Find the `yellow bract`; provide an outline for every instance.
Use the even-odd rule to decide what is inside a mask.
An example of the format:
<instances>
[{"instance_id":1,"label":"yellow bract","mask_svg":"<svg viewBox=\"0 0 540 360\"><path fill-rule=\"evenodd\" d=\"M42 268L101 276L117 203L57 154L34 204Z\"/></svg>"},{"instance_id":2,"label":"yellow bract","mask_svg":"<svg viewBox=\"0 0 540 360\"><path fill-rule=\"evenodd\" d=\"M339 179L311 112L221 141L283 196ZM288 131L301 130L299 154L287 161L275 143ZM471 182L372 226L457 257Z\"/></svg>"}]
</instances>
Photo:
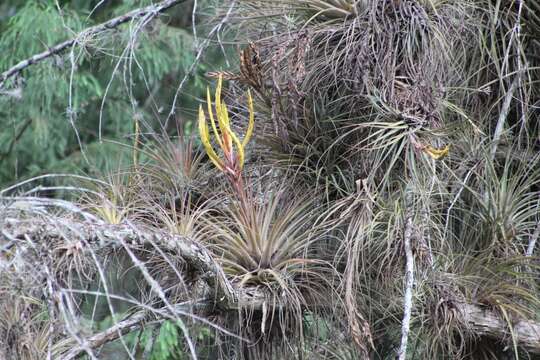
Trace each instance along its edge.
<instances>
[{"instance_id":1,"label":"yellow bract","mask_svg":"<svg viewBox=\"0 0 540 360\"><path fill-rule=\"evenodd\" d=\"M199 111L199 130L201 141L211 161L215 164L218 169L223 170L223 165L214 150L210 143L209 134L208 128L206 124L206 120L204 112L201 105Z\"/></svg>"},{"instance_id":2,"label":"yellow bract","mask_svg":"<svg viewBox=\"0 0 540 360\"><path fill-rule=\"evenodd\" d=\"M212 107L212 101L209 88L207 91L207 109L210 119L211 127L217 143L222 150L224 155L224 160L219 157L213 147L210 140L210 134L207 123L205 113L200 105L198 123L201 140L206 151L209 157L216 167L222 171L227 169L232 170L236 169L241 170L243 166L245 157L244 150L252 135L254 126L254 119L253 100L250 91L248 91L248 101L249 119L247 131L242 142L238 137L231 129L229 115L227 106L221 99L221 94L223 78L220 74L215 94L215 116ZM236 148L237 155L233 154Z\"/></svg>"},{"instance_id":3,"label":"yellow bract","mask_svg":"<svg viewBox=\"0 0 540 360\"><path fill-rule=\"evenodd\" d=\"M450 146L448 145L441 149L437 149L430 145L426 145L423 150L431 157L436 160L442 159L444 157L448 155Z\"/></svg>"}]
</instances>

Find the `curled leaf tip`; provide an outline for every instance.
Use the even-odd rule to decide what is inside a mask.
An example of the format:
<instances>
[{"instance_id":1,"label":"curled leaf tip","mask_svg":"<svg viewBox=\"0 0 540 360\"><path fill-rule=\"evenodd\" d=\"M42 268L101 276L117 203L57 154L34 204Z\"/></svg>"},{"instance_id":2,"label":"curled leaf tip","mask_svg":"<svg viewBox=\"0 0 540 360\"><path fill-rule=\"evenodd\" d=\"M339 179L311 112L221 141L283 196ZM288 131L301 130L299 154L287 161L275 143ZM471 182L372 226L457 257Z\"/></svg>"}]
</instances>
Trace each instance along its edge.
<instances>
[{"instance_id":1,"label":"curled leaf tip","mask_svg":"<svg viewBox=\"0 0 540 360\"><path fill-rule=\"evenodd\" d=\"M254 124L254 116L253 101L250 90L249 89L247 95L248 103L249 119L248 123L248 127L244 138L241 144L245 147L251 138L253 132Z\"/></svg>"},{"instance_id":2,"label":"curled leaf tip","mask_svg":"<svg viewBox=\"0 0 540 360\"><path fill-rule=\"evenodd\" d=\"M450 146L448 145L440 149L438 149L430 145L426 145L423 150L426 153L432 158L436 160L439 160L447 156L449 153Z\"/></svg>"}]
</instances>

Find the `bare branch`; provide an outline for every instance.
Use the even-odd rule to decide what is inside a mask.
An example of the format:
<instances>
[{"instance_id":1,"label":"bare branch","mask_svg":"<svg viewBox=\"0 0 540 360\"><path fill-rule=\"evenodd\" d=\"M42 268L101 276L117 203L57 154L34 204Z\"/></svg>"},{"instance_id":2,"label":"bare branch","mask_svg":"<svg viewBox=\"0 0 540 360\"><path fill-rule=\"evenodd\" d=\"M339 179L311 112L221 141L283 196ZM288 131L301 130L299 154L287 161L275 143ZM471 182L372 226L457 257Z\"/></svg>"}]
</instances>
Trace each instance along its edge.
<instances>
[{"instance_id":1,"label":"bare branch","mask_svg":"<svg viewBox=\"0 0 540 360\"><path fill-rule=\"evenodd\" d=\"M240 288L229 282L219 264L215 262L211 254L200 244L188 238L142 227L136 228L131 225L111 225L73 218L55 218L49 213L45 216L35 216L31 213L17 217L27 211L9 209L0 223L0 241L14 242L17 247L28 245L37 248L50 249L52 243L59 241L80 242L84 253L86 246L92 248L89 252L107 248L120 249L131 246L135 249L144 245L158 246L164 251L170 252L172 256L179 256L190 266L209 287L209 296L203 302L199 302L196 311L216 311L224 313L233 310L248 308L258 310L271 306L277 309L287 305L268 297L267 293L256 287ZM540 354L540 324L530 320L516 319L512 325L511 332L508 322L493 310L468 303L458 303L456 307L465 326L477 335L503 340L512 335L517 344L531 352ZM140 310L127 318L116 323L109 329L81 340L58 358L65 360L72 359L86 350L96 348L107 342L116 340L127 333L141 328L145 322L151 320L151 314L158 314L157 321L171 316L169 306L161 310L148 308L141 305ZM411 318L414 283L414 268L413 241L415 232L413 214L409 213L406 218L404 240L406 259L404 314L402 325L402 340L398 355L398 359L405 359ZM171 304L176 310L182 304ZM315 306L319 304L309 304Z\"/></svg>"},{"instance_id":2,"label":"bare branch","mask_svg":"<svg viewBox=\"0 0 540 360\"><path fill-rule=\"evenodd\" d=\"M533 254L536 242L540 236L540 221L538 221L535 230L531 236L530 237L528 245L526 252L526 257L531 257Z\"/></svg>"},{"instance_id":3,"label":"bare branch","mask_svg":"<svg viewBox=\"0 0 540 360\"><path fill-rule=\"evenodd\" d=\"M94 335L85 341L86 346L90 348L97 348L107 343L118 339L120 336L141 328L149 315L147 311L141 311L132 315L126 319L117 323L100 333ZM62 360L71 360L75 358L85 350L80 346L78 347L73 347L65 354L58 358Z\"/></svg>"},{"instance_id":4,"label":"bare branch","mask_svg":"<svg viewBox=\"0 0 540 360\"><path fill-rule=\"evenodd\" d=\"M413 235L413 217L411 209L406 209L409 213L406 219L404 238L404 247L406 259L405 280L404 309L404 313L402 323L402 332L400 347L397 356L399 360L406 360L406 355L412 310L412 297L414 282L414 257L411 243Z\"/></svg>"},{"instance_id":5,"label":"bare branch","mask_svg":"<svg viewBox=\"0 0 540 360\"><path fill-rule=\"evenodd\" d=\"M497 150L498 144L502 135L507 117L509 113L515 91L519 82L520 78L519 76L516 76L513 81L511 85L504 98L503 104L500 113L494 133L493 138L493 143L491 151L491 158L493 159Z\"/></svg>"},{"instance_id":6,"label":"bare branch","mask_svg":"<svg viewBox=\"0 0 540 360\"><path fill-rule=\"evenodd\" d=\"M170 110L164 125L163 128L167 128L169 121L174 115L176 111L176 104L178 100L180 93L183 88L185 84L192 74L196 68L205 50L209 44L211 39L214 34L218 35L222 28L228 20L233 10L236 5L237 0L233 0L230 5L227 12L220 22L209 31L207 35L205 40L201 43L197 52L195 58L187 71L177 87L171 106ZM196 45L199 45L197 41L196 40ZM193 5L196 7L196 4Z\"/></svg>"},{"instance_id":7,"label":"bare branch","mask_svg":"<svg viewBox=\"0 0 540 360\"><path fill-rule=\"evenodd\" d=\"M108 247L115 248L123 248L128 245L136 246L156 244L166 251L170 251L179 256L192 268L197 271L215 295L215 306L228 310L243 308L261 309L265 303L272 302L259 288L247 289L234 287L227 279L222 269L214 260L208 251L200 244L185 237L149 229L136 228L131 225L111 225L93 222L63 219L57 222L48 218L41 218L34 216L29 220L7 218L0 225L0 240L6 236L6 243L15 239L24 239L27 235L36 242L49 242L53 239L65 239L68 235L73 237L72 241L79 240L93 247L92 251ZM69 222L69 228L60 228L58 224ZM282 304L275 304L276 309Z\"/></svg>"}]
</instances>

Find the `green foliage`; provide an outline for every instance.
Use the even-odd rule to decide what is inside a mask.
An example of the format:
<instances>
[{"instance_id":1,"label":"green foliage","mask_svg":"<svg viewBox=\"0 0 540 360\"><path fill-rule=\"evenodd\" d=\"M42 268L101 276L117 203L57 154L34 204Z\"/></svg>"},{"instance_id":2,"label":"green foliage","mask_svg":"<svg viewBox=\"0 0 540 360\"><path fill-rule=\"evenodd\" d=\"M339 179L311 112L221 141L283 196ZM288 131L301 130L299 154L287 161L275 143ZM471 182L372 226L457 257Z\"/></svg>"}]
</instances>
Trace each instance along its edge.
<instances>
[{"instance_id":1,"label":"green foliage","mask_svg":"<svg viewBox=\"0 0 540 360\"><path fill-rule=\"evenodd\" d=\"M158 336L155 341L154 348L151 359L154 360L162 360L183 359L180 349L180 342L181 338L178 333L180 328L179 326L170 321L165 321L160 327Z\"/></svg>"},{"instance_id":2,"label":"green foliage","mask_svg":"<svg viewBox=\"0 0 540 360\"><path fill-rule=\"evenodd\" d=\"M81 38L76 46L62 54L53 56L40 64L25 69L21 75L7 83L6 94L0 95L0 160L2 164L0 172L0 186L47 172L96 172L118 164L123 148L113 144L131 142L126 136L133 133L134 118L138 118L144 130L160 129L170 111L170 105L180 79L195 60L191 50L193 45L189 24L181 24L185 28L169 25L159 18L140 30L138 21L126 24L116 30L100 34L91 38ZM134 1L116 2L95 8L98 2L64 1L59 9L54 1L34 1L5 4L1 9L13 15L7 18L0 18L0 51L4 54L0 59L1 72L28 57L46 50L50 47L74 36L83 29L153 2L149 1ZM195 107L194 94L202 93L203 83L196 76L183 87L188 96L181 95L177 104L180 108L176 116L187 117ZM174 131L177 119L173 119L166 130ZM202 64L195 67L195 76L205 69ZM173 18L183 11L181 6L170 14ZM115 141L103 147L102 139ZM129 162L127 155L121 162Z\"/></svg>"},{"instance_id":3,"label":"green foliage","mask_svg":"<svg viewBox=\"0 0 540 360\"><path fill-rule=\"evenodd\" d=\"M15 64L16 62L43 51L49 46L51 46L64 40L69 33L68 29L78 33L83 27L83 17L75 11L65 8L60 14L55 7L53 1L48 4L41 2L29 1L17 11L15 15L10 18L2 35L2 51L6 54L10 55L0 58L0 67L4 69ZM28 29L32 29L31 34L26 33ZM62 61L57 58L56 61Z\"/></svg>"}]
</instances>

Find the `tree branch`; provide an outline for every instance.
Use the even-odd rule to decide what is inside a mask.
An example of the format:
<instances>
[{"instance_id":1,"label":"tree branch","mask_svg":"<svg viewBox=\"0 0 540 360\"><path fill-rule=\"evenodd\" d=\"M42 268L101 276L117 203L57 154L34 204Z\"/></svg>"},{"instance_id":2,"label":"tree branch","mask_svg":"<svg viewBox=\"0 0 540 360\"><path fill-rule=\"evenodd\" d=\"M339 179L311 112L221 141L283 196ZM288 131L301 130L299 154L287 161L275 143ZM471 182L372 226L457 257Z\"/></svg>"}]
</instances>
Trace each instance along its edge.
<instances>
[{"instance_id":1,"label":"tree branch","mask_svg":"<svg viewBox=\"0 0 540 360\"><path fill-rule=\"evenodd\" d=\"M96 334L85 340L85 344L90 348L94 349L117 339L122 335L124 335L132 331L140 329L143 325L149 314L145 311L141 311L136 313L124 320L117 323L100 333ZM79 346L74 346L69 351L59 358L62 360L73 360L85 350Z\"/></svg>"},{"instance_id":2,"label":"tree branch","mask_svg":"<svg viewBox=\"0 0 540 360\"><path fill-rule=\"evenodd\" d=\"M84 340L84 345L89 348L94 349L98 348L108 343L116 340L122 336L134 331L144 328L145 324L154 317L156 313L162 312L167 312L168 308L164 308L157 311L141 310L127 316L122 320L117 322L105 330L91 336ZM72 346L66 351L59 351L57 358L60 360L72 360L77 358L85 349L81 346ZM176 304L175 308L181 311L188 311L193 305ZM157 318L153 323L156 324L162 323L166 318ZM201 306L206 307L210 304L203 303Z\"/></svg>"},{"instance_id":3,"label":"tree branch","mask_svg":"<svg viewBox=\"0 0 540 360\"><path fill-rule=\"evenodd\" d=\"M70 236L71 245L79 241L82 245L92 246L96 250L107 248L123 248L122 244L137 246L145 245L156 246L179 256L192 268L197 271L215 296L215 305L226 310L233 310L242 308L261 309L264 303L272 302L260 288L240 288L232 285L227 279L222 269L214 260L208 251L200 244L186 237L171 234L150 229L139 228L130 224L118 225L100 224L89 221L85 222L71 219L49 217L45 218L35 216L30 219L7 218L0 222L0 239L5 238L6 242L15 240L24 239L27 235L37 243L41 243L49 249L54 238L66 242L66 233ZM279 308L283 305L276 302L275 307Z\"/></svg>"},{"instance_id":4,"label":"tree branch","mask_svg":"<svg viewBox=\"0 0 540 360\"><path fill-rule=\"evenodd\" d=\"M116 225L108 225L91 220L84 221L72 218L37 215L18 208L8 207L2 210L0 220L0 241L15 242L16 247L23 250L29 238L35 246L50 252L53 247L59 249L59 240L77 248L84 254L86 247L92 247L92 251L123 248L122 242L136 249L142 246L158 246L163 250L181 258L198 273L208 286L212 296L205 301L204 308L224 312L240 309L254 309L259 310L271 306L277 309L286 306L277 299L270 298L259 287L240 288L229 282L219 264L215 262L211 254L201 245L188 238L152 229L136 227L130 224ZM517 344L532 353L540 354L540 323L530 320L518 319L513 323L511 332L508 323L496 312L480 306L468 303L456 304L456 309L460 312L463 323L475 334L505 341L512 335ZM117 323L107 330L89 337L82 344L65 352L61 359L66 360L72 359L83 350L82 345L91 348L96 348L131 331L139 329L150 316L150 312L144 309ZM404 356L406 351L407 337L403 342L403 335L408 337L414 280L414 263L411 241L414 237L414 223L411 215L406 217L405 230L406 253L407 257L404 311L402 342L399 355ZM54 251L55 256L71 256ZM0 265L2 265L2 254L0 254ZM181 304L172 304L175 308Z\"/></svg>"},{"instance_id":5,"label":"tree branch","mask_svg":"<svg viewBox=\"0 0 540 360\"><path fill-rule=\"evenodd\" d=\"M404 247L406 259L405 280L404 309L404 313L402 322L401 341L397 356L399 360L405 360L407 348L409 331L410 331L410 324L412 309L412 303L414 280L414 257L412 249L413 225L413 216L411 212L407 217L406 220L404 236Z\"/></svg>"},{"instance_id":6,"label":"tree branch","mask_svg":"<svg viewBox=\"0 0 540 360\"><path fill-rule=\"evenodd\" d=\"M122 15L100 24L86 29L81 32L75 37L58 44L43 52L34 55L26 59L21 61L9 69L0 74L0 89L2 89L6 81L19 73L26 68L32 65L37 64L52 56L60 53L76 45L83 39L88 38L115 28L125 23L134 19L146 16L149 14L158 14L183 2L185 0L166 0L156 4L139 9L134 10L126 14Z\"/></svg>"},{"instance_id":7,"label":"tree branch","mask_svg":"<svg viewBox=\"0 0 540 360\"><path fill-rule=\"evenodd\" d=\"M476 305L464 303L457 306L462 315L463 320L475 334L501 340L511 338L513 334L518 345L535 354L540 354L540 324L529 320L519 320L512 324L512 332L506 321L493 311Z\"/></svg>"}]
</instances>

